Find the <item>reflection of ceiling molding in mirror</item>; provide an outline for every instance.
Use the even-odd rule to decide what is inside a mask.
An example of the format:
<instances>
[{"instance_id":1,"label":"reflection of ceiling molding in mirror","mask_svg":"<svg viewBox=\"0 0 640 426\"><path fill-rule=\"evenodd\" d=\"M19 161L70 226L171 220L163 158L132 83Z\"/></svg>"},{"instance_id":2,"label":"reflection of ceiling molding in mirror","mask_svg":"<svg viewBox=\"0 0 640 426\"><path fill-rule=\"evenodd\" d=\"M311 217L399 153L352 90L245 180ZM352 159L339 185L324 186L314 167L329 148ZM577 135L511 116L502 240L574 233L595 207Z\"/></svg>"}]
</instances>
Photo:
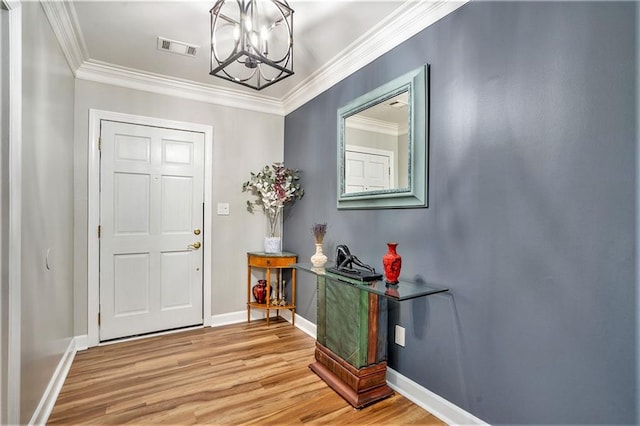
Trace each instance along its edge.
<instances>
[{"instance_id":1,"label":"reflection of ceiling molding in mirror","mask_svg":"<svg viewBox=\"0 0 640 426\"><path fill-rule=\"evenodd\" d=\"M428 149L427 142L428 128L428 64L394 80L350 102L338 110L338 209L399 208L428 207Z\"/></svg>"}]
</instances>

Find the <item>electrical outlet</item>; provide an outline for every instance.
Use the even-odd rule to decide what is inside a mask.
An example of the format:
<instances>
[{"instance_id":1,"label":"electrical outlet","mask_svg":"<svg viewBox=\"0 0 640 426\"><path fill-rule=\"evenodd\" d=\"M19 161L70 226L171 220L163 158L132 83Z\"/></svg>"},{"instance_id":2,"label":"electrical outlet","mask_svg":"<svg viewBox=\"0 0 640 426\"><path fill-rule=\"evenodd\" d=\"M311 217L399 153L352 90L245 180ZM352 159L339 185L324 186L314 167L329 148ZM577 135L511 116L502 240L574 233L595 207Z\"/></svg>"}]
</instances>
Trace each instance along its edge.
<instances>
[{"instance_id":1,"label":"electrical outlet","mask_svg":"<svg viewBox=\"0 0 640 426\"><path fill-rule=\"evenodd\" d=\"M395 328L395 343L403 347L405 346L405 328L398 325L396 325Z\"/></svg>"},{"instance_id":2,"label":"electrical outlet","mask_svg":"<svg viewBox=\"0 0 640 426\"><path fill-rule=\"evenodd\" d=\"M217 206L217 214L220 215L229 215L229 204L227 203L218 203Z\"/></svg>"}]
</instances>

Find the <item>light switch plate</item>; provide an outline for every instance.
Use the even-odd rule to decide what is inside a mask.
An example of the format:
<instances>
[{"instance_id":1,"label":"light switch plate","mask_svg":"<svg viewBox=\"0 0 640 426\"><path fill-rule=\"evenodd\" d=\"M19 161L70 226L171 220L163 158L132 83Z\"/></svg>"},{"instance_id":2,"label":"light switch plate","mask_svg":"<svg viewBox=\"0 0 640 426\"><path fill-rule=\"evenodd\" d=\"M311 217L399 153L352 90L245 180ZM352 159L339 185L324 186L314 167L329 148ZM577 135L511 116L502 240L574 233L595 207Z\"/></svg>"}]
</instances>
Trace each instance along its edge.
<instances>
[{"instance_id":1,"label":"light switch plate","mask_svg":"<svg viewBox=\"0 0 640 426\"><path fill-rule=\"evenodd\" d=\"M405 346L405 328L398 325L396 325L395 328L395 343L403 347Z\"/></svg>"},{"instance_id":2,"label":"light switch plate","mask_svg":"<svg viewBox=\"0 0 640 426\"><path fill-rule=\"evenodd\" d=\"M220 215L229 215L229 203L218 203L217 206L217 214Z\"/></svg>"}]
</instances>

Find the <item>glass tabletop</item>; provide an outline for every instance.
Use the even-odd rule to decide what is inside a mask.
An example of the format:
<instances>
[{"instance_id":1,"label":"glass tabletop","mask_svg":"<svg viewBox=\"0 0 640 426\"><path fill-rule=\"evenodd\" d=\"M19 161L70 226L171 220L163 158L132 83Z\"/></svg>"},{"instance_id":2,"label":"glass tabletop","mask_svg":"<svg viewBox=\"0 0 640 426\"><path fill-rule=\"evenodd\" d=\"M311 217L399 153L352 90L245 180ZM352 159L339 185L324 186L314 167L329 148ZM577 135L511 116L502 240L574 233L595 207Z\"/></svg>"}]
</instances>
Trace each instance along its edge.
<instances>
[{"instance_id":1,"label":"glass tabletop","mask_svg":"<svg viewBox=\"0 0 640 426\"><path fill-rule=\"evenodd\" d=\"M342 284L354 286L368 292L374 293L391 299L400 301L427 296L448 291L448 288L442 288L432 287L425 283L418 283L401 281L397 284L388 284L383 280L364 282L339 275L327 270L335 265L328 263L322 268L316 268L310 263L297 263L291 266L297 269L303 270L320 276L324 276Z\"/></svg>"}]
</instances>

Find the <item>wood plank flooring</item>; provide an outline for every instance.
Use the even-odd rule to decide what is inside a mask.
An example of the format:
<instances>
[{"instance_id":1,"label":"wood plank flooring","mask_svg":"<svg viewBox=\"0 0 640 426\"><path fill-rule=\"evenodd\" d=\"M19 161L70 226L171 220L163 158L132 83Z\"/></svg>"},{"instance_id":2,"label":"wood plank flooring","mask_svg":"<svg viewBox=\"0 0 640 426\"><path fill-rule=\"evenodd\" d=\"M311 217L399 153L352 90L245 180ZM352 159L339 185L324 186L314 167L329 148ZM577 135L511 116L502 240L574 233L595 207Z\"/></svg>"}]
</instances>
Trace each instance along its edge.
<instances>
[{"instance_id":1,"label":"wood plank flooring","mask_svg":"<svg viewBox=\"0 0 640 426\"><path fill-rule=\"evenodd\" d=\"M398 394L361 410L355 410L313 373L307 366L313 361L314 340L282 319L276 319L268 328L264 320L213 328L205 328L92 348L77 354L47 424L212 424L223 425L256 424L292 425L309 424L350 425L371 424L407 424L444 425L440 420Z\"/></svg>"}]
</instances>

